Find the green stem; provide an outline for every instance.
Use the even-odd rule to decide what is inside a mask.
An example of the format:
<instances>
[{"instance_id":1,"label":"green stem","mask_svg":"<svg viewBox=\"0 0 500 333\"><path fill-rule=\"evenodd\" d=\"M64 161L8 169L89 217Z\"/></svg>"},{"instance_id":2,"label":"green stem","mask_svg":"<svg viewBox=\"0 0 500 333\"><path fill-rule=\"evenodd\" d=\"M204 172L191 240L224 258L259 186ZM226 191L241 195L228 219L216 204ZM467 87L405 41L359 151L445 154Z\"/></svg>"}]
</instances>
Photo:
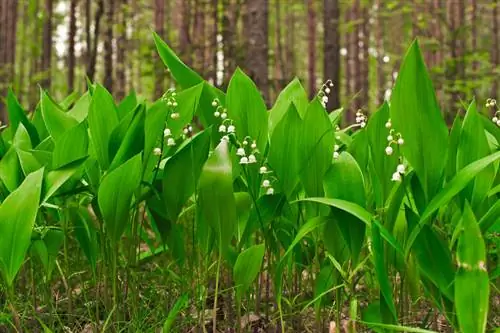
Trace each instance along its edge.
<instances>
[{"instance_id":1,"label":"green stem","mask_svg":"<svg viewBox=\"0 0 500 333\"><path fill-rule=\"evenodd\" d=\"M222 258L222 247L223 246L219 245L219 254L217 263L216 282L214 299L213 318L213 332L216 332L217 313L218 293L219 282L220 274L220 265ZM220 241L219 239L219 243L220 245Z\"/></svg>"}]
</instances>

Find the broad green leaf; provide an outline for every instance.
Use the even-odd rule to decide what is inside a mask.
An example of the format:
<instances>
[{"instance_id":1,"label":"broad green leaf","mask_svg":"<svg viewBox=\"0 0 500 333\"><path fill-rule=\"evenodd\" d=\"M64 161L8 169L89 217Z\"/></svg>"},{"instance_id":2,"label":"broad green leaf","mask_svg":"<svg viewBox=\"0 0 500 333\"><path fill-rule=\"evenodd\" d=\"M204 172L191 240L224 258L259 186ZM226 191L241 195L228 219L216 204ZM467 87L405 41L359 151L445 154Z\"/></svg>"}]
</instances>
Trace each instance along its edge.
<instances>
[{"instance_id":1,"label":"broad green leaf","mask_svg":"<svg viewBox=\"0 0 500 333\"><path fill-rule=\"evenodd\" d=\"M87 118L91 101L91 96L89 92L85 92L76 102L72 108L66 113L71 116L77 120L80 124L82 122Z\"/></svg>"},{"instance_id":2,"label":"broad green leaf","mask_svg":"<svg viewBox=\"0 0 500 333\"><path fill-rule=\"evenodd\" d=\"M237 299L241 300L243 296L247 291L250 286L257 277L260 271L265 251L265 247L263 243L258 245L255 245L245 250L238 255L233 270L233 277L236 290Z\"/></svg>"},{"instance_id":3,"label":"broad green leaf","mask_svg":"<svg viewBox=\"0 0 500 333\"><path fill-rule=\"evenodd\" d=\"M343 152L332 164L324 178L325 197L327 198L344 200L358 205L363 208L366 204L364 182L362 173L356 161L349 153ZM364 223L354 216L340 209L333 208L333 215L349 247L354 264L357 263L364 240L366 227Z\"/></svg>"},{"instance_id":4,"label":"broad green leaf","mask_svg":"<svg viewBox=\"0 0 500 333\"><path fill-rule=\"evenodd\" d=\"M174 119L170 116L167 119L167 126L171 131L173 137L176 138L183 134L183 130L187 124L191 123L196 112L200 107L200 103L204 90L204 83L201 83L177 93L175 97L178 104L178 106L172 109L168 107L171 110L169 114L171 115L174 112L179 114L179 118Z\"/></svg>"},{"instance_id":5,"label":"broad green leaf","mask_svg":"<svg viewBox=\"0 0 500 333\"><path fill-rule=\"evenodd\" d=\"M23 172L24 176L26 176L30 173L35 171L41 168L43 166L42 165L34 155L32 152L17 149L17 157L18 155L20 165Z\"/></svg>"},{"instance_id":6,"label":"broad green leaf","mask_svg":"<svg viewBox=\"0 0 500 333\"><path fill-rule=\"evenodd\" d=\"M388 143L387 139L389 132L385 125L389 118L389 106L386 101L372 116L371 116L366 128L366 133L367 131L371 158L369 163L373 164L373 170L369 173L371 180L376 203L379 208L384 206L390 194L394 183L391 181L392 173L396 171L396 167L398 160L396 154L388 156L384 153Z\"/></svg>"},{"instance_id":7,"label":"broad green leaf","mask_svg":"<svg viewBox=\"0 0 500 333\"><path fill-rule=\"evenodd\" d=\"M116 245L124 231L130 219L130 207L133 195L140 184L142 167L141 156L139 153L106 175L104 177L99 188L98 195L98 201L99 205L105 225L107 234L112 243Z\"/></svg>"},{"instance_id":8,"label":"broad green leaf","mask_svg":"<svg viewBox=\"0 0 500 333\"><path fill-rule=\"evenodd\" d=\"M384 262L384 246L382 240L380 236L380 230L377 225L373 225L371 230L372 240L372 249L371 251L373 258L376 274L380 287L380 291L383 297L383 300L390 311L393 317L393 321L397 323L397 314L395 305L393 300L393 296L392 289L389 279L386 265Z\"/></svg>"},{"instance_id":9,"label":"broad green leaf","mask_svg":"<svg viewBox=\"0 0 500 333\"><path fill-rule=\"evenodd\" d=\"M294 104L298 113L302 116L305 112L309 103L307 93L301 84L298 78L293 78L295 79L291 82L282 90L269 114L269 129L270 137L272 137L275 127L280 123L282 119L289 111L290 107L290 103Z\"/></svg>"},{"instance_id":10,"label":"broad green leaf","mask_svg":"<svg viewBox=\"0 0 500 333\"><path fill-rule=\"evenodd\" d=\"M473 162L490 154L491 153L480 117L476 107L476 102L472 101L467 111L462 127L458 145L457 158L457 170L461 169ZM473 208L478 207L486 197L496 175L496 171L494 165L489 165L476 175L475 180L465 188L463 192Z\"/></svg>"},{"instance_id":11,"label":"broad green leaf","mask_svg":"<svg viewBox=\"0 0 500 333\"><path fill-rule=\"evenodd\" d=\"M301 155L305 157L301 166L300 179L308 196L321 196L324 194L323 185L323 179L325 174L331 165L333 156L334 140L334 133L333 128L323 107L319 100L316 97L309 105L304 116L301 140Z\"/></svg>"},{"instance_id":12,"label":"broad green leaf","mask_svg":"<svg viewBox=\"0 0 500 333\"><path fill-rule=\"evenodd\" d=\"M44 169L41 169L28 175L21 185L4 200L0 207L0 235L2 235L2 242L0 242L0 269L7 285L12 286L14 280L24 260L25 255L29 247L33 228L38 210Z\"/></svg>"},{"instance_id":13,"label":"broad green leaf","mask_svg":"<svg viewBox=\"0 0 500 333\"><path fill-rule=\"evenodd\" d=\"M138 103L136 94L134 90L132 90L119 104L117 108L117 110L118 118L121 119L129 112L133 111L136 107Z\"/></svg>"},{"instance_id":14,"label":"broad green leaf","mask_svg":"<svg viewBox=\"0 0 500 333\"><path fill-rule=\"evenodd\" d=\"M51 280L52 273L55 267L57 255L63 243L64 239L64 234L61 230L57 229L48 229L42 239L37 241L33 242L32 247L37 254L45 270L45 274L44 278L47 282Z\"/></svg>"},{"instance_id":15,"label":"broad green leaf","mask_svg":"<svg viewBox=\"0 0 500 333\"><path fill-rule=\"evenodd\" d=\"M360 206L355 203L344 200L339 199L325 198L306 198L295 201L297 202L304 201L316 202L333 207L338 208L354 216L366 224L367 227L369 227L373 224L375 224L379 227L382 238L386 241L397 251L401 254L404 254L403 250L400 245L395 239L389 231L385 228L376 220L372 219L372 214Z\"/></svg>"},{"instance_id":16,"label":"broad green leaf","mask_svg":"<svg viewBox=\"0 0 500 333\"><path fill-rule=\"evenodd\" d=\"M458 242L457 253L458 270L455 276L455 305L458 321L462 332L475 332L480 333L486 330L490 290L488 277L488 273L486 267L486 248L477 222L469 204L466 202L464 209L462 218L463 232Z\"/></svg>"},{"instance_id":17,"label":"broad green leaf","mask_svg":"<svg viewBox=\"0 0 500 333\"><path fill-rule=\"evenodd\" d=\"M11 88L9 88L8 91L6 102L10 125L14 134L17 130L19 124L23 124L29 134L31 140L32 146L37 146L40 140L37 130L34 125L30 122L25 113L22 107L19 103L16 97Z\"/></svg>"},{"instance_id":18,"label":"broad green leaf","mask_svg":"<svg viewBox=\"0 0 500 333\"><path fill-rule=\"evenodd\" d=\"M93 94L88 115L88 121L91 141L95 151L97 159L102 170L107 170L110 164L109 151L109 143L111 135L114 129L118 124L118 120L116 108L112 97L106 89L102 85L97 85Z\"/></svg>"},{"instance_id":19,"label":"broad green leaf","mask_svg":"<svg viewBox=\"0 0 500 333\"><path fill-rule=\"evenodd\" d=\"M228 143L223 140L209 157L202 170L199 181L198 192L198 197L199 211L202 218L200 222L208 224L215 232L220 250L225 251L230 244L237 221L235 203L232 180L232 169Z\"/></svg>"},{"instance_id":20,"label":"broad green leaf","mask_svg":"<svg viewBox=\"0 0 500 333\"><path fill-rule=\"evenodd\" d=\"M28 151L33 148L32 147L32 146L29 134L23 124L19 124L19 125L16 132L15 132L12 144L16 149Z\"/></svg>"},{"instance_id":21,"label":"broad green leaf","mask_svg":"<svg viewBox=\"0 0 500 333\"><path fill-rule=\"evenodd\" d=\"M114 169L135 155L141 152L144 146L145 138L144 128L145 120L145 107L140 103L134 111L134 115L130 122L123 138L120 143L115 155L109 155L112 161L108 170L112 170ZM113 148L110 146L109 150L110 154L112 153ZM121 122L117 129L122 125Z\"/></svg>"},{"instance_id":22,"label":"broad green leaf","mask_svg":"<svg viewBox=\"0 0 500 333\"><path fill-rule=\"evenodd\" d=\"M315 305L315 310L318 311L320 310L322 304L331 299L332 298L323 297L331 290L335 283L336 279L336 272L335 268L331 265L324 265L321 269L315 281L314 292L314 296L316 300Z\"/></svg>"},{"instance_id":23,"label":"broad green leaf","mask_svg":"<svg viewBox=\"0 0 500 333\"><path fill-rule=\"evenodd\" d=\"M172 308L169 312L165 321L162 328L162 333L167 333L171 332L171 330L176 319L180 312L188 306L188 295L187 293L179 297Z\"/></svg>"},{"instance_id":24,"label":"broad green leaf","mask_svg":"<svg viewBox=\"0 0 500 333\"><path fill-rule=\"evenodd\" d=\"M84 163L87 157L83 157L59 168L48 172L45 179L43 191L43 198L42 202L44 203L48 201L64 183L66 183L80 168Z\"/></svg>"},{"instance_id":25,"label":"broad green leaf","mask_svg":"<svg viewBox=\"0 0 500 333\"><path fill-rule=\"evenodd\" d=\"M56 141L52 156L52 169L57 169L82 158L88 155L88 148L89 144L88 133L85 123L80 123L62 134L60 138Z\"/></svg>"},{"instance_id":26,"label":"broad green leaf","mask_svg":"<svg viewBox=\"0 0 500 333\"><path fill-rule=\"evenodd\" d=\"M451 181L447 183L443 189L437 194L427 206L425 210L421 215L419 223L412 231L408 238L405 250L406 255L411 248L423 225L429 222L430 217L441 207L445 205L470 183L473 178L486 167L500 158L500 152L496 152L492 154L474 162L461 169Z\"/></svg>"},{"instance_id":27,"label":"broad green leaf","mask_svg":"<svg viewBox=\"0 0 500 333\"><path fill-rule=\"evenodd\" d=\"M158 140L163 139L163 135L162 131L164 128L168 110L165 102L161 100L158 100L147 109L145 119L144 130L145 134L144 157L144 163L152 156L153 150L158 144Z\"/></svg>"},{"instance_id":28,"label":"broad green leaf","mask_svg":"<svg viewBox=\"0 0 500 333\"><path fill-rule=\"evenodd\" d=\"M272 134L268 158L268 162L271 168L278 179L280 188L288 197L291 195L298 183L299 179L300 167L303 156L301 156L301 139L303 126L302 121L298 113L296 107L292 104L288 104L288 110L274 130Z\"/></svg>"},{"instance_id":29,"label":"broad green leaf","mask_svg":"<svg viewBox=\"0 0 500 333\"><path fill-rule=\"evenodd\" d=\"M63 110L67 111L72 104L76 102L79 97L79 93L77 91L73 91L60 102L59 104Z\"/></svg>"},{"instance_id":30,"label":"broad green leaf","mask_svg":"<svg viewBox=\"0 0 500 333\"><path fill-rule=\"evenodd\" d=\"M96 272L98 253L97 233L93 225L93 221L86 207L71 207L69 210L69 215L73 224L74 234L85 256L89 262L93 273L95 274Z\"/></svg>"},{"instance_id":31,"label":"broad green leaf","mask_svg":"<svg viewBox=\"0 0 500 333\"><path fill-rule=\"evenodd\" d=\"M390 109L390 114L393 127L396 132L400 132L404 140L404 144L400 148L403 154L415 170L428 201L438 192L442 184L444 170L446 163L448 135L446 123L442 117L436 98L434 89L422 57L418 41L414 41L406 54L402 64L392 93Z\"/></svg>"},{"instance_id":32,"label":"broad green leaf","mask_svg":"<svg viewBox=\"0 0 500 333\"><path fill-rule=\"evenodd\" d=\"M479 224L480 228L483 233L487 232L490 228L500 221L500 200L497 200L490 208L482 217L479 222Z\"/></svg>"},{"instance_id":33,"label":"broad green leaf","mask_svg":"<svg viewBox=\"0 0 500 333\"><path fill-rule=\"evenodd\" d=\"M457 170L457 156L458 148L460 141L461 137L462 125L463 122L460 116L457 114L451 129L449 139L449 146L448 150L449 152L447 158L446 176L446 180L448 181L453 178L456 174Z\"/></svg>"},{"instance_id":34,"label":"broad green leaf","mask_svg":"<svg viewBox=\"0 0 500 333\"><path fill-rule=\"evenodd\" d=\"M233 120L233 123L236 128L236 135L242 141L248 136L257 143L257 147L260 152L264 152L267 143L268 133L268 120L267 109L261 94L252 80L238 68L233 75L228 86L226 100L229 118Z\"/></svg>"},{"instance_id":35,"label":"broad green leaf","mask_svg":"<svg viewBox=\"0 0 500 333\"><path fill-rule=\"evenodd\" d=\"M66 113L45 91L41 91L41 110L44 122L49 133L52 138L56 141L64 134L64 132L77 125L78 125L78 121L74 118Z\"/></svg>"},{"instance_id":36,"label":"broad green leaf","mask_svg":"<svg viewBox=\"0 0 500 333\"><path fill-rule=\"evenodd\" d=\"M0 178L3 183L9 192L13 192L21 183L22 179L22 171L19 159L15 148L10 148L7 152L0 160Z\"/></svg>"},{"instance_id":37,"label":"broad green leaf","mask_svg":"<svg viewBox=\"0 0 500 333\"><path fill-rule=\"evenodd\" d=\"M174 154L165 164L163 172L163 199L169 218L175 222L187 201L195 192L200 175L204 164L207 159L210 147L210 134L209 129L199 133L192 138L188 144Z\"/></svg>"}]
</instances>

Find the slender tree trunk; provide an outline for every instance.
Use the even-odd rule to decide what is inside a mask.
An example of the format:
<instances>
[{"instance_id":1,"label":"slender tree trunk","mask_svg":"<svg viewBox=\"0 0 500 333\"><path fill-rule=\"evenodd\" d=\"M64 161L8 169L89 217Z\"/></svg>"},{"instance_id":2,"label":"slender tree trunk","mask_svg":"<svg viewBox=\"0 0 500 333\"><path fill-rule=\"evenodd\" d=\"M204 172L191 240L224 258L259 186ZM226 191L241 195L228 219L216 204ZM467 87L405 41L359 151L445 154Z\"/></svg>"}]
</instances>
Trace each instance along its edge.
<instances>
[{"instance_id":1,"label":"slender tree trunk","mask_svg":"<svg viewBox=\"0 0 500 333\"><path fill-rule=\"evenodd\" d=\"M358 36L359 40L358 42L359 52L358 58L360 62L360 67L359 89L361 93L360 98L359 108L364 107L368 108L370 104L369 93L369 56L368 52L369 40L369 30L370 32L369 23L369 14L368 9L365 5L360 10L361 19L360 28Z\"/></svg>"},{"instance_id":2,"label":"slender tree trunk","mask_svg":"<svg viewBox=\"0 0 500 333\"><path fill-rule=\"evenodd\" d=\"M307 21L308 31L308 87L310 99L314 96L316 92L316 15L314 5L314 0L307 0L307 5L308 17Z\"/></svg>"},{"instance_id":3,"label":"slender tree trunk","mask_svg":"<svg viewBox=\"0 0 500 333\"><path fill-rule=\"evenodd\" d=\"M210 41L211 47L213 51L212 55L211 64L211 70L209 76L215 86L217 85L217 66L218 60L217 62L218 42L217 37L219 33L219 23L218 12L219 0L212 0L212 10L211 14L212 18L212 31Z\"/></svg>"},{"instance_id":4,"label":"slender tree trunk","mask_svg":"<svg viewBox=\"0 0 500 333\"><path fill-rule=\"evenodd\" d=\"M376 98L377 105L381 105L384 101L385 97L385 75L383 57L385 52L383 40L384 34L384 25L385 21L382 16L382 13L384 9L384 4L382 0L377 0L377 23L375 39L377 56L377 100Z\"/></svg>"},{"instance_id":5,"label":"slender tree trunk","mask_svg":"<svg viewBox=\"0 0 500 333\"><path fill-rule=\"evenodd\" d=\"M224 66L224 74L223 87L226 88L232 75L236 68L236 23L237 19L236 14L236 4L231 0L223 0L223 8L224 6L222 21L222 38L223 44Z\"/></svg>"},{"instance_id":6,"label":"slender tree trunk","mask_svg":"<svg viewBox=\"0 0 500 333\"><path fill-rule=\"evenodd\" d=\"M155 55L155 100L161 97L164 91L165 68L156 52ZM165 0L155 0L155 30L161 38L165 38L165 27L164 22L165 12L164 14L165 6Z\"/></svg>"},{"instance_id":7,"label":"slender tree trunk","mask_svg":"<svg viewBox=\"0 0 500 333\"><path fill-rule=\"evenodd\" d=\"M106 3L107 6L106 11L106 22L107 26L106 33L104 41L104 85L111 94L113 91L113 69L114 65L113 60L113 38L114 16L114 4L115 0L107 0Z\"/></svg>"},{"instance_id":8,"label":"slender tree trunk","mask_svg":"<svg viewBox=\"0 0 500 333\"><path fill-rule=\"evenodd\" d=\"M269 48L268 39L268 0L246 0L247 12L246 29L248 41L246 49L246 71L254 81L262 93L265 101L269 104L269 84L268 55Z\"/></svg>"},{"instance_id":9,"label":"slender tree trunk","mask_svg":"<svg viewBox=\"0 0 500 333\"><path fill-rule=\"evenodd\" d=\"M43 48L41 65L41 69L43 72L43 79L41 83L42 88L49 89L51 85L51 66L52 44L52 27L53 5L53 0L45 0L44 14L43 35Z\"/></svg>"},{"instance_id":10,"label":"slender tree trunk","mask_svg":"<svg viewBox=\"0 0 500 333\"><path fill-rule=\"evenodd\" d=\"M8 86L12 85L14 78L14 74L16 43L17 10L18 2L15 0L2 0L0 6L0 17L2 20L2 24L0 24L0 97L4 98L7 92ZM0 102L0 120L5 124L8 120L5 107L3 102Z\"/></svg>"},{"instance_id":11,"label":"slender tree trunk","mask_svg":"<svg viewBox=\"0 0 500 333\"><path fill-rule=\"evenodd\" d=\"M285 71L284 78L287 83L292 80L296 73L296 61L295 52L294 48L296 40L295 31L295 15L292 4L285 6L285 14L286 28L287 26L285 37L286 38L285 47L286 60L285 61Z\"/></svg>"},{"instance_id":12,"label":"slender tree trunk","mask_svg":"<svg viewBox=\"0 0 500 333\"><path fill-rule=\"evenodd\" d=\"M120 0L120 8L117 19L119 28L118 30L116 46L117 47L116 54L116 96L117 100L122 100L125 96L127 90L126 67L127 34L127 22L129 14L128 5L128 0Z\"/></svg>"},{"instance_id":13,"label":"slender tree trunk","mask_svg":"<svg viewBox=\"0 0 500 333\"><path fill-rule=\"evenodd\" d=\"M478 50L477 47L477 41L478 37L477 30L477 17L478 11L477 0L470 0L471 9L470 16L471 38L471 50L475 55ZM479 67L479 63L475 60L474 59L472 63L472 67L473 75L475 76Z\"/></svg>"},{"instance_id":14,"label":"slender tree trunk","mask_svg":"<svg viewBox=\"0 0 500 333\"><path fill-rule=\"evenodd\" d=\"M500 34L499 30L500 10L500 4L498 0L494 0L493 4L492 15L492 33L491 52L490 51L491 59L491 63L496 74L494 77L491 87L491 91L490 95L493 99L499 96L499 88L498 69L500 66Z\"/></svg>"},{"instance_id":15,"label":"slender tree trunk","mask_svg":"<svg viewBox=\"0 0 500 333\"><path fill-rule=\"evenodd\" d=\"M70 0L70 20L69 24L68 47L68 91L71 92L74 90L75 62L75 46L76 24L76 14L77 0Z\"/></svg>"},{"instance_id":16,"label":"slender tree trunk","mask_svg":"<svg viewBox=\"0 0 500 333\"><path fill-rule=\"evenodd\" d=\"M96 68L97 52L99 50L97 49L100 31L100 24L104 11L104 0L99 0L97 4L97 10L96 8L94 27L93 35L93 39L90 53L86 73L87 71L87 76L92 83L95 75ZM89 37L88 42L91 41ZM90 42L88 46L90 49Z\"/></svg>"},{"instance_id":17,"label":"slender tree trunk","mask_svg":"<svg viewBox=\"0 0 500 333\"><path fill-rule=\"evenodd\" d=\"M324 76L325 80L330 79L334 85L331 89L327 106L327 110L331 111L340 107L340 34L339 29L340 9L338 0L324 0L323 7L324 13L323 17L324 43Z\"/></svg>"},{"instance_id":18,"label":"slender tree trunk","mask_svg":"<svg viewBox=\"0 0 500 333\"><path fill-rule=\"evenodd\" d=\"M345 56L344 55L345 80L345 94L349 103L350 104L346 104L345 120L348 121L352 118L350 112L348 112L351 108L352 98L354 94L354 70L353 72L354 64L354 54L355 50L353 44L354 40L354 33L351 29L344 34ZM353 9L352 4L346 8L345 15L345 23L351 24L353 20Z\"/></svg>"},{"instance_id":19,"label":"slender tree trunk","mask_svg":"<svg viewBox=\"0 0 500 333\"><path fill-rule=\"evenodd\" d=\"M178 25L179 31L179 51L182 61L191 66L192 64L192 46L190 34L190 0L178 0L177 7L179 11L178 19L179 19Z\"/></svg>"},{"instance_id":20,"label":"slender tree trunk","mask_svg":"<svg viewBox=\"0 0 500 333\"><path fill-rule=\"evenodd\" d=\"M283 55L284 54L283 47L282 38L282 34L281 5L281 1L275 1L275 36L276 40L275 47L275 75L276 95L282 90L286 83L284 79L286 69L285 68L285 61Z\"/></svg>"}]
</instances>

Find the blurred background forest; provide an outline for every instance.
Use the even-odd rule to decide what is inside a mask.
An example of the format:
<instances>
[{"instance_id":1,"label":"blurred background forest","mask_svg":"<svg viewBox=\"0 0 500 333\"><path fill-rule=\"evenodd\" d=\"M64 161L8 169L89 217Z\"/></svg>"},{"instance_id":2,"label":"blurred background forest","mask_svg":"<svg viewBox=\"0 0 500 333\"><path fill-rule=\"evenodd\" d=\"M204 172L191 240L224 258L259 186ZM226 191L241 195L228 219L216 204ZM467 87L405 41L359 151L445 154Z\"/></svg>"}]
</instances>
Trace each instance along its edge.
<instances>
[{"instance_id":1,"label":"blurred background forest","mask_svg":"<svg viewBox=\"0 0 500 333\"><path fill-rule=\"evenodd\" d=\"M86 88L86 77L103 83L119 101L132 88L141 96L150 100L158 97L173 84L168 72L158 58L150 30L156 30L183 60L213 84L224 88L238 65L255 80L270 106L281 89L297 75L312 96L327 78L335 83L328 105L330 110L341 106L353 110L361 108L372 111L390 94L402 57L413 38L418 37L443 110L451 117L461 106L461 101L476 97L481 101L489 97L498 97L500 70L500 6L497 0L246 0L0 0L0 92L3 99L10 85L24 106L32 111L39 96L39 85L48 91L59 101L74 91L83 92ZM0 115L5 120L5 106L0 102Z\"/></svg>"}]
</instances>

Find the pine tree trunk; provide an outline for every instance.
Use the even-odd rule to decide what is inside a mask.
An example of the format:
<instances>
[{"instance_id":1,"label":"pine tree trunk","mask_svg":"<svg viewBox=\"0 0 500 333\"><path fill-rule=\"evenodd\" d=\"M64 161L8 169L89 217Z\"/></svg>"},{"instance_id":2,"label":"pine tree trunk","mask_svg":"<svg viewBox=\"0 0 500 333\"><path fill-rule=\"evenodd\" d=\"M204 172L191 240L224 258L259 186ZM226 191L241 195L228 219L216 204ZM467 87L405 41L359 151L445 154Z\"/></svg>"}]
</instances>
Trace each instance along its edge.
<instances>
[{"instance_id":1,"label":"pine tree trunk","mask_svg":"<svg viewBox=\"0 0 500 333\"><path fill-rule=\"evenodd\" d=\"M315 95L316 91L316 28L316 15L314 5L314 0L307 0L308 20L307 18L308 34L308 85L309 97L311 98Z\"/></svg>"},{"instance_id":2,"label":"pine tree trunk","mask_svg":"<svg viewBox=\"0 0 500 333\"><path fill-rule=\"evenodd\" d=\"M90 50L90 52L86 71L88 79L93 83L94 79L96 68L97 53L98 49L97 49L100 32L100 25L101 21L104 11L104 0L99 0L97 6L95 17L93 36L92 46L88 43L88 47ZM90 38L88 38L88 42L90 42Z\"/></svg>"},{"instance_id":3,"label":"pine tree trunk","mask_svg":"<svg viewBox=\"0 0 500 333\"><path fill-rule=\"evenodd\" d=\"M71 93L74 89L75 65L75 46L76 24L76 14L77 0L70 0L70 20L69 24L68 47L68 92Z\"/></svg>"},{"instance_id":4,"label":"pine tree trunk","mask_svg":"<svg viewBox=\"0 0 500 333\"><path fill-rule=\"evenodd\" d=\"M107 0L106 3L107 6L106 11L106 22L107 26L106 33L104 41L104 85L109 92L113 93L113 43L114 12L114 4L115 0Z\"/></svg>"},{"instance_id":5,"label":"pine tree trunk","mask_svg":"<svg viewBox=\"0 0 500 333\"><path fill-rule=\"evenodd\" d=\"M229 81L236 68L236 19L237 21L236 12L236 5L233 1L229 0L223 0L223 4L222 31L223 48L224 62L224 73L223 88L225 89L229 83Z\"/></svg>"},{"instance_id":6,"label":"pine tree trunk","mask_svg":"<svg viewBox=\"0 0 500 333\"><path fill-rule=\"evenodd\" d=\"M269 48L268 37L268 0L246 0L246 5L247 15L245 32L247 33L246 57L245 62L246 72L253 80L261 91L266 102L269 103L269 84L268 55Z\"/></svg>"},{"instance_id":7,"label":"pine tree trunk","mask_svg":"<svg viewBox=\"0 0 500 333\"><path fill-rule=\"evenodd\" d=\"M339 0L324 0L323 7L324 13L323 17L324 43L324 79L326 80L330 79L334 84L331 90L327 106L327 110L331 111L340 107L340 40L339 25L340 13Z\"/></svg>"},{"instance_id":8,"label":"pine tree trunk","mask_svg":"<svg viewBox=\"0 0 500 333\"><path fill-rule=\"evenodd\" d=\"M377 0L376 4L377 6L377 23L375 41L376 45L377 59L377 99L376 97L377 106L383 104L385 97L385 79L386 75L384 69L384 65L383 58L385 49L383 44L384 38L384 25L385 21L382 16L382 13L384 9L384 4L382 0Z\"/></svg>"},{"instance_id":9,"label":"pine tree trunk","mask_svg":"<svg viewBox=\"0 0 500 333\"><path fill-rule=\"evenodd\" d=\"M16 47L17 6L18 2L15 0L2 0L0 3L0 17L3 21L0 25L0 96L3 100L7 93L8 86L12 85L14 78L15 55ZM0 119L3 123L7 123L8 119L3 101L0 101Z\"/></svg>"},{"instance_id":10,"label":"pine tree trunk","mask_svg":"<svg viewBox=\"0 0 500 333\"><path fill-rule=\"evenodd\" d=\"M165 68L159 56L155 52L155 100L161 97L164 91ZM155 20L155 31L160 37L164 39L165 37L164 19L165 15L164 11L165 9L165 2L162 0L155 0L155 14L154 12Z\"/></svg>"},{"instance_id":11,"label":"pine tree trunk","mask_svg":"<svg viewBox=\"0 0 500 333\"><path fill-rule=\"evenodd\" d=\"M43 47L41 65L41 69L43 73L43 79L41 83L42 88L49 89L51 85L51 66L52 44L52 24L53 8L53 4L52 0L45 0L44 14L43 35Z\"/></svg>"},{"instance_id":12,"label":"pine tree trunk","mask_svg":"<svg viewBox=\"0 0 500 333\"><path fill-rule=\"evenodd\" d=\"M192 48L190 34L190 0L178 0L177 7L179 11L178 19L179 37L179 51L180 57L188 66L192 66Z\"/></svg>"},{"instance_id":13,"label":"pine tree trunk","mask_svg":"<svg viewBox=\"0 0 500 333\"><path fill-rule=\"evenodd\" d=\"M360 95L360 99L359 108L367 108L370 106L369 91L369 53L368 55L369 37L369 14L368 9L365 5L360 10L361 19L359 39L358 45L359 47L360 74L359 85Z\"/></svg>"},{"instance_id":14,"label":"pine tree trunk","mask_svg":"<svg viewBox=\"0 0 500 333\"><path fill-rule=\"evenodd\" d=\"M125 96L127 90L126 67L127 38L127 22L129 13L128 6L128 0L120 0L121 4L120 5L119 17L117 19L119 20L118 24L119 28L118 30L116 46L117 46L116 55L116 97L118 101L122 100Z\"/></svg>"},{"instance_id":15,"label":"pine tree trunk","mask_svg":"<svg viewBox=\"0 0 500 333\"><path fill-rule=\"evenodd\" d=\"M295 15L293 9L293 5L286 5L285 8L285 19L287 30L286 28L285 41L285 54L286 54L284 79L286 84L291 81L296 74L296 60L294 48L295 44Z\"/></svg>"},{"instance_id":16,"label":"pine tree trunk","mask_svg":"<svg viewBox=\"0 0 500 333\"><path fill-rule=\"evenodd\" d=\"M500 34L499 30L500 10L500 4L498 0L493 0L492 19L492 36L490 56L491 61L494 71L494 78L491 87L491 92L490 94L491 98L498 98L499 94L499 88L500 88L498 76L498 69L500 66Z\"/></svg>"}]
</instances>

